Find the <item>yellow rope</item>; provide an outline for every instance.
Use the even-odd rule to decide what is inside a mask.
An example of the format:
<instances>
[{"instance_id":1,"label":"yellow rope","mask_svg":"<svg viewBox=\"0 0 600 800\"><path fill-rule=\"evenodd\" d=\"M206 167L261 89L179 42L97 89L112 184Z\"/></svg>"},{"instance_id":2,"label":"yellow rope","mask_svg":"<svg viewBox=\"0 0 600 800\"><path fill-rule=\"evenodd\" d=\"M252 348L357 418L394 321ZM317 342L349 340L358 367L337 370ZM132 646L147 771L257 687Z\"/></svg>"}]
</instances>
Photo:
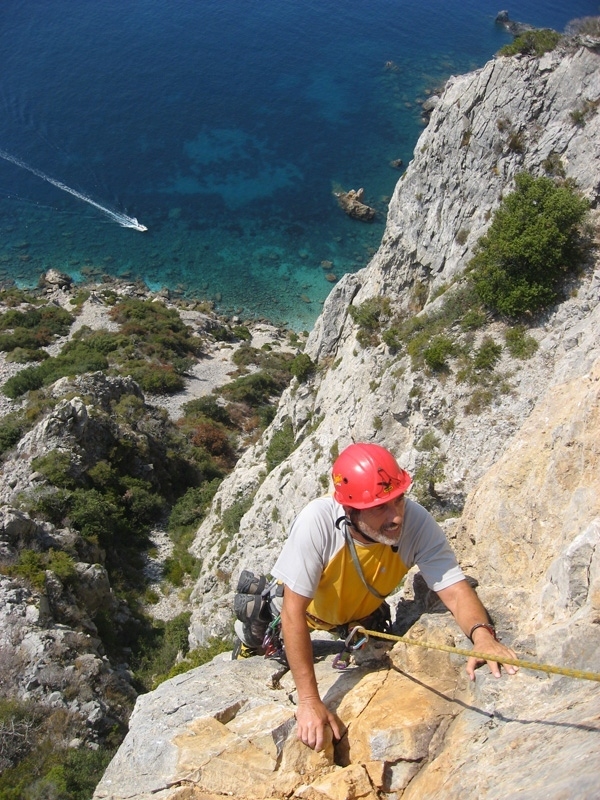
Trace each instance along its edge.
<instances>
[{"instance_id":1,"label":"yellow rope","mask_svg":"<svg viewBox=\"0 0 600 800\"><path fill-rule=\"evenodd\" d=\"M357 626L353 632L361 632L369 636L401 642L405 644L438 650L463 656L512 665L542 672L564 675L569 677L600 682L600 673L574 669L510 658L493 656L472 650L467 650L440 644L434 644L423 641L376 631L368 630L361 626Z\"/></svg>"}]
</instances>

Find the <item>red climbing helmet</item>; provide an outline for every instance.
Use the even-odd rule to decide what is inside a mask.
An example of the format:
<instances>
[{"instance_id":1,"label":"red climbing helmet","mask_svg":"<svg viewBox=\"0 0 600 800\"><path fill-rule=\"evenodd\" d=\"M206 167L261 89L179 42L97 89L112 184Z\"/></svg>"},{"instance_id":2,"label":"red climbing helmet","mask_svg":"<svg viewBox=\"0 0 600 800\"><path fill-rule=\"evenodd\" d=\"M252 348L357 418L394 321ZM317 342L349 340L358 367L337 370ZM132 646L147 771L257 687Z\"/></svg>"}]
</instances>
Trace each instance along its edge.
<instances>
[{"instance_id":1,"label":"red climbing helmet","mask_svg":"<svg viewBox=\"0 0 600 800\"><path fill-rule=\"evenodd\" d=\"M349 446L340 454L333 465L332 476L335 489L334 497L340 504L358 509L364 509L384 504L406 492L411 484L412 480L408 473L399 467L396 460L388 450L376 444L358 443Z\"/></svg>"}]
</instances>

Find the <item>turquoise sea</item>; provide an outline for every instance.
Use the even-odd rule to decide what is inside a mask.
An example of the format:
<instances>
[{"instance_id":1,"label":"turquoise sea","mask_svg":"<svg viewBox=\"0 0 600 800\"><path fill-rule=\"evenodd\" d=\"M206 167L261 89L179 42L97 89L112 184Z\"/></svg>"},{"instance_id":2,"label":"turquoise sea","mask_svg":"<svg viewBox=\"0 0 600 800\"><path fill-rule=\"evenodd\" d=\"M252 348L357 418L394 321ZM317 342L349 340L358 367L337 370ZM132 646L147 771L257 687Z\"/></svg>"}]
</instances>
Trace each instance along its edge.
<instances>
[{"instance_id":1,"label":"turquoise sea","mask_svg":"<svg viewBox=\"0 0 600 800\"><path fill-rule=\"evenodd\" d=\"M396 158L408 163L422 126L420 103L449 76L481 66L511 37L493 22L500 7L488 0L424 0L420 4L399 0L117 0L4 0L0 20L0 271L0 280L35 286L41 272L53 266L82 281L108 275L143 279L153 290L165 286L188 296L213 299L221 312L263 317L299 330L311 327L336 277L364 267L380 242L385 222L386 204L401 173L389 165ZM570 18L600 13L597 1L519 0L507 9L512 19L562 30ZM378 214L372 225L349 220L338 207L333 191L361 187ZM117 224L126 214L149 228L143 232Z\"/></svg>"}]
</instances>

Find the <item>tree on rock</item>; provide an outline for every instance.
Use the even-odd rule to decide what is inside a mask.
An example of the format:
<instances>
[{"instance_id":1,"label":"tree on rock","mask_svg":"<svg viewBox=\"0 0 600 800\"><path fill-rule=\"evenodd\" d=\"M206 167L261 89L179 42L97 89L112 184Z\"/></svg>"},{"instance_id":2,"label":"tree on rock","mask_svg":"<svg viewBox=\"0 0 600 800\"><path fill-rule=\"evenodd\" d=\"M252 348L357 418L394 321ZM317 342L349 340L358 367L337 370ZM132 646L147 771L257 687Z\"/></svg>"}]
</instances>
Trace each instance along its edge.
<instances>
[{"instance_id":1,"label":"tree on rock","mask_svg":"<svg viewBox=\"0 0 600 800\"><path fill-rule=\"evenodd\" d=\"M479 240L475 254L469 265L477 294L489 308L512 317L539 312L557 300L562 282L567 274L579 266L582 260L578 228L590 204L568 184L558 185L548 177L535 178L527 173L520 173L515 178L516 189L502 201L486 235Z\"/></svg>"}]
</instances>

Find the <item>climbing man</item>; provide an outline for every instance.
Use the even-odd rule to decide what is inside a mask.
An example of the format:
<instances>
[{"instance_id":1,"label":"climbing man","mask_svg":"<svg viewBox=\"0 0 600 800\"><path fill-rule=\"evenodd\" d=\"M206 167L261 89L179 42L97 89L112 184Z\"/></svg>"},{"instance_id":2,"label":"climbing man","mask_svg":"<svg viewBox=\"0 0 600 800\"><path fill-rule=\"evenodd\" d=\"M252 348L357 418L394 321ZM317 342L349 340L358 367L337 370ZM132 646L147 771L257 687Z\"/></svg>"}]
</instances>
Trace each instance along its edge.
<instances>
[{"instance_id":1,"label":"climbing man","mask_svg":"<svg viewBox=\"0 0 600 800\"><path fill-rule=\"evenodd\" d=\"M486 610L465 577L441 529L427 510L404 496L413 481L388 450L376 444L356 443L346 448L335 461L332 472L334 494L311 501L294 520L287 540L271 573L283 589L281 621L285 652L297 689L298 703L296 714L299 738L312 749L323 749L325 728L330 727L336 740L342 736L344 727L336 715L327 709L320 697L315 674L310 629L338 630L360 624L369 629L384 629L389 615L389 607L384 598L393 591L410 568L417 564L429 588L436 592L478 651L501 658L516 658L515 652L499 642ZM475 669L484 662L470 657L465 668L471 680L475 680ZM500 677L500 664L490 659L488 665L493 675ZM505 666L507 673L514 674L517 667Z\"/></svg>"}]
</instances>

